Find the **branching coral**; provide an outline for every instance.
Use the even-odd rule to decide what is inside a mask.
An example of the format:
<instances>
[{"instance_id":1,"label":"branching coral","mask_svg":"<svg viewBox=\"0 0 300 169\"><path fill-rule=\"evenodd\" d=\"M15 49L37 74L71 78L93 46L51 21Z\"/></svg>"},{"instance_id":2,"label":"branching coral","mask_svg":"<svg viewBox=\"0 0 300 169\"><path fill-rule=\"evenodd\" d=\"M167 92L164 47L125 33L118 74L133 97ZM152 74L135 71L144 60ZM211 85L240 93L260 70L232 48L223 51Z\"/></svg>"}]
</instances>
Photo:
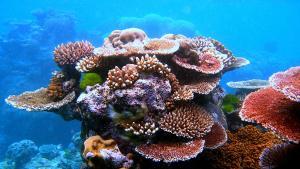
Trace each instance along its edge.
<instances>
[{"instance_id":1,"label":"branching coral","mask_svg":"<svg viewBox=\"0 0 300 169\"><path fill-rule=\"evenodd\" d=\"M125 88L132 85L138 79L139 75L138 71L135 65L129 64L121 68L115 67L115 69L110 70L108 74L108 78L107 79L108 83L107 83L110 88L114 90L120 88Z\"/></svg>"},{"instance_id":2,"label":"branching coral","mask_svg":"<svg viewBox=\"0 0 300 169\"><path fill-rule=\"evenodd\" d=\"M289 69L284 72L279 72L272 75L269 80L272 87L276 90L282 93L293 101L300 102L300 66L296 67L293 67Z\"/></svg>"},{"instance_id":3,"label":"branching coral","mask_svg":"<svg viewBox=\"0 0 300 169\"><path fill-rule=\"evenodd\" d=\"M62 44L55 48L54 53L54 59L56 63L60 66L69 65L73 65L82 58L89 55L93 52L94 48L91 43L90 43L86 41L82 41L80 42L76 42L72 43Z\"/></svg>"},{"instance_id":4,"label":"branching coral","mask_svg":"<svg viewBox=\"0 0 300 169\"><path fill-rule=\"evenodd\" d=\"M133 122L130 124L126 124L125 127L125 131L130 132L131 132L136 135L147 135L149 136L155 134L159 129L154 122L137 123Z\"/></svg>"},{"instance_id":5,"label":"branching coral","mask_svg":"<svg viewBox=\"0 0 300 169\"><path fill-rule=\"evenodd\" d=\"M210 168L236 169L244 168L255 169L259 168L259 157L264 148L270 147L275 144L277 144L281 142L276 136L269 132L265 133L262 132L258 129L253 126L247 126L240 129L235 133L228 132L228 138L229 142L228 142L223 146L210 152L208 152L201 158L206 158L211 166Z\"/></svg>"},{"instance_id":6,"label":"branching coral","mask_svg":"<svg viewBox=\"0 0 300 169\"><path fill-rule=\"evenodd\" d=\"M198 139L198 140L187 142L162 143L152 144L146 144L138 146L135 150L140 154L145 157L153 160L154 161L173 162L180 161L184 161L195 157L200 153L203 151L204 145L205 140Z\"/></svg>"},{"instance_id":7,"label":"branching coral","mask_svg":"<svg viewBox=\"0 0 300 169\"><path fill-rule=\"evenodd\" d=\"M83 58L79 60L76 64L76 69L80 72L88 72L93 70L99 67L100 67L103 57L98 55L92 54L91 55Z\"/></svg>"},{"instance_id":8,"label":"branching coral","mask_svg":"<svg viewBox=\"0 0 300 169\"><path fill-rule=\"evenodd\" d=\"M178 136L180 136L188 138L198 138L202 137L211 130L211 128L213 125L213 120L211 116L202 107L191 104L187 105L184 105L176 107L173 111L167 114L159 121L160 127L163 130L169 132Z\"/></svg>"}]
</instances>

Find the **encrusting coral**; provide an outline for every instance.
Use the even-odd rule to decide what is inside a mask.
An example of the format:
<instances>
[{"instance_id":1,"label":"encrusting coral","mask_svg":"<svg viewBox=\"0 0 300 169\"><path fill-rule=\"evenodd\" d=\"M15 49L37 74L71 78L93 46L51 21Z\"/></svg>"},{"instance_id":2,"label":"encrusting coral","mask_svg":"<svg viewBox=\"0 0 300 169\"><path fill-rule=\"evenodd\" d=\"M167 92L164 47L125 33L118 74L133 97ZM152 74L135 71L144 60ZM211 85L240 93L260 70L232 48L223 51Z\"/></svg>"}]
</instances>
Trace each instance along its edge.
<instances>
[{"instance_id":1,"label":"encrusting coral","mask_svg":"<svg viewBox=\"0 0 300 169\"><path fill-rule=\"evenodd\" d=\"M228 132L228 142L221 147L208 152L204 154L203 158L207 159L211 168L236 169L245 168L252 169L256 169L260 168L259 165L259 159L260 155L265 148L271 147L276 144L281 143L281 140L274 135L270 132L263 133L255 127L250 125L243 128L241 128L236 132Z\"/></svg>"},{"instance_id":2,"label":"encrusting coral","mask_svg":"<svg viewBox=\"0 0 300 169\"><path fill-rule=\"evenodd\" d=\"M59 45L54 51L54 60L61 69L60 73L56 74L50 82L48 89L42 88L33 92L26 92L18 96L10 96L5 101L17 108L33 111L49 111L58 112L62 115L72 115L70 119L77 119L82 121L82 139L85 140L82 156L91 168L129 168L135 165L138 166L146 161L155 162L159 161L169 163L180 161L186 161L196 157L206 148L210 150L223 146L227 142L226 123L223 112L219 107L219 103L223 98L218 86L223 73L246 64L247 60L236 57L219 42L210 38L200 37L188 38L182 35L167 34L159 38L149 38L143 30L136 28L131 28L123 30L115 30L105 39L102 46L95 48L88 41L75 42ZM106 80L103 84L100 77ZM106 141L102 138L112 138ZM81 79L81 73L85 73Z\"/></svg>"},{"instance_id":3,"label":"encrusting coral","mask_svg":"<svg viewBox=\"0 0 300 169\"><path fill-rule=\"evenodd\" d=\"M299 119L300 102L296 102L297 98L296 94L300 89L298 85L298 81L300 73L300 67L294 67L284 72L284 76L280 73L274 74L270 79L271 87L264 88L252 93L247 96L244 102L240 112L240 116L243 120L252 122L256 122L262 124L263 126L272 130L279 134L281 136L291 141L298 143L300 140L300 117ZM275 86L276 90L272 87Z\"/></svg>"}]
</instances>

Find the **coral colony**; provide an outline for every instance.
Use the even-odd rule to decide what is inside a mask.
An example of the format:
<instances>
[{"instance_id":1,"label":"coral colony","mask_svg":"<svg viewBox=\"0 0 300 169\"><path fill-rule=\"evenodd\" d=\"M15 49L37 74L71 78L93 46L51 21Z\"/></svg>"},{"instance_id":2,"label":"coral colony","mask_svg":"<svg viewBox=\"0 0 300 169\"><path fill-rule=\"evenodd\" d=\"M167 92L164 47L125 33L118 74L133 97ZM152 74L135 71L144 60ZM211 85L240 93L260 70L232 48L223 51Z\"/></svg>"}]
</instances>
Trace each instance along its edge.
<instances>
[{"instance_id":1,"label":"coral colony","mask_svg":"<svg viewBox=\"0 0 300 169\"><path fill-rule=\"evenodd\" d=\"M103 46L96 48L90 43L86 41L75 42L59 45L54 51L54 60L62 70L53 73L49 86L18 95L9 96L6 100L7 103L17 108L29 111L47 111L59 114L66 120L78 120L82 121L81 137L84 141L82 152L82 156L86 163L86 168L148 168L142 163L159 164L173 164L180 161L186 162L195 158L206 149L213 152L217 150L224 154L230 154L231 149L239 150L247 155L253 152L244 152L248 147L253 146L253 150L257 150L254 155L250 156L255 167L259 165L259 153L265 148L270 148L273 144L282 142L271 133L265 134L254 127L245 128L235 134L226 131L227 125L225 117L216 98L222 98L223 94L219 84L222 74L228 71L247 65L249 61L243 58L236 57L219 42L211 38L201 37L188 38L178 34L167 34L159 38L149 38L144 31L136 28L130 28L123 30L114 30L104 41ZM292 142L298 143L300 139L300 133L299 118L300 102L300 67L295 67L283 72L275 74L270 78L270 87L265 87L248 95L241 109L240 115L244 120L259 123ZM251 139L257 136L265 140L260 142ZM240 138L239 133L247 133L241 135L246 138ZM221 162L223 157L219 157Z\"/></svg>"}]
</instances>

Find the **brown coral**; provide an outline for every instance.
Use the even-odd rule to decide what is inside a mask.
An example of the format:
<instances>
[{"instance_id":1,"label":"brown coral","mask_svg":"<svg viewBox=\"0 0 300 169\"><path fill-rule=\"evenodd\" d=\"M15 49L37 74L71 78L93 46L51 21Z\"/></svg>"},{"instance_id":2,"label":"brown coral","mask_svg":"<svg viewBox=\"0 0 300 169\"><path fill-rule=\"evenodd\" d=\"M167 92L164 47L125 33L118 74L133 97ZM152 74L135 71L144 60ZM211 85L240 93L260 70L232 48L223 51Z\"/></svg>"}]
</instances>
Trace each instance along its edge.
<instances>
[{"instance_id":1,"label":"brown coral","mask_svg":"<svg viewBox=\"0 0 300 169\"><path fill-rule=\"evenodd\" d=\"M210 131L214 123L212 118L205 109L201 107L191 103L190 104L186 104L178 106L174 110L170 112L160 119L159 124L161 129L176 135L176 136L180 136L188 138L198 138L202 137Z\"/></svg>"},{"instance_id":2,"label":"brown coral","mask_svg":"<svg viewBox=\"0 0 300 169\"><path fill-rule=\"evenodd\" d=\"M210 168L235 169L245 168L250 169L259 169L259 157L264 148L270 147L281 142L277 137L270 132L264 133L259 130L253 126L247 126L241 129L234 133L228 132L228 142L223 146L219 148L205 154L204 158L209 160L209 164L212 165Z\"/></svg>"},{"instance_id":3,"label":"brown coral","mask_svg":"<svg viewBox=\"0 0 300 169\"><path fill-rule=\"evenodd\" d=\"M66 94L63 90L63 83L64 75L60 72L54 72L47 90L48 97L50 97L53 101L57 101L63 99L63 96L64 98Z\"/></svg>"},{"instance_id":4,"label":"brown coral","mask_svg":"<svg viewBox=\"0 0 300 169\"><path fill-rule=\"evenodd\" d=\"M116 149L117 144L116 143L113 139L105 140L99 136L98 135L96 136L92 136L85 140L84 142L84 146L83 157L87 160L87 164L91 167L95 166L94 165L92 160L91 162L91 158L103 158L100 152L101 149Z\"/></svg>"},{"instance_id":5,"label":"brown coral","mask_svg":"<svg viewBox=\"0 0 300 169\"><path fill-rule=\"evenodd\" d=\"M73 65L77 62L82 58L89 55L93 52L94 48L92 44L87 41L77 41L79 42L75 42L64 44L62 44L55 48L54 52L54 59L56 63L60 66L69 65Z\"/></svg>"},{"instance_id":6,"label":"brown coral","mask_svg":"<svg viewBox=\"0 0 300 169\"><path fill-rule=\"evenodd\" d=\"M107 83L110 88L113 89L125 88L131 85L138 79L139 75L136 65L130 64L128 64L121 69L117 67L109 71L107 81L108 81Z\"/></svg>"},{"instance_id":7,"label":"brown coral","mask_svg":"<svg viewBox=\"0 0 300 169\"><path fill-rule=\"evenodd\" d=\"M272 87L276 90L282 93L292 100L297 101L295 102L300 102L300 66L296 67L293 67L283 72L279 72L272 75L269 80Z\"/></svg>"},{"instance_id":8,"label":"brown coral","mask_svg":"<svg viewBox=\"0 0 300 169\"><path fill-rule=\"evenodd\" d=\"M8 97L5 101L9 104L19 109L24 109L28 111L55 111L65 106L74 100L76 96L74 91L66 95L63 99L58 101L54 101L49 97L47 88L41 88L35 91L25 92L19 95L12 95Z\"/></svg>"},{"instance_id":9,"label":"brown coral","mask_svg":"<svg viewBox=\"0 0 300 169\"><path fill-rule=\"evenodd\" d=\"M208 94L216 88L219 83L220 79L220 77L218 76L202 76L196 75L192 76L192 74L187 74L186 76L191 78L186 78L186 80L182 81L183 85L184 85L183 87L187 90L189 90L195 93L202 94Z\"/></svg>"},{"instance_id":10,"label":"brown coral","mask_svg":"<svg viewBox=\"0 0 300 169\"><path fill-rule=\"evenodd\" d=\"M268 87L249 94L244 101L242 108L240 112L240 116L243 120L252 122L254 121L263 125L263 126L272 130L291 141L299 142L300 138L300 120L299 116L300 104L297 102L292 101L279 92L270 87Z\"/></svg>"},{"instance_id":11,"label":"brown coral","mask_svg":"<svg viewBox=\"0 0 300 169\"><path fill-rule=\"evenodd\" d=\"M176 52L179 48L179 46L180 46L178 42L174 40L161 38L162 39L153 39L145 41L144 46L145 51L141 52L142 53L148 54L165 55L172 54Z\"/></svg>"},{"instance_id":12,"label":"brown coral","mask_svg":"<svg viewBox=\"0 0 300 169\"><path fill-rule=\"evenodd\" d=\"M161 161L169 163L170 162L183 161L188 160L195 157L200 153L203 151L204 144L204 140L199 139L194 141L186 142L178 142L164 143L164 142L153 144L144 144L136 147L136 151L143 156L154 161Z\"/></svg>"},{"instance_id":13,"label":"brown coral","mask_svg":"<svg viewBox=\"0 0 300 169\"><path fill-rule=\"evenodd\" d=\"M92 55L85 57L79 60L76 64L76 69L80 72L86 72L91 71L99 67L100 66L103 59L103 57L98 55L92 54Z\"/></svg>"}]
</instances>

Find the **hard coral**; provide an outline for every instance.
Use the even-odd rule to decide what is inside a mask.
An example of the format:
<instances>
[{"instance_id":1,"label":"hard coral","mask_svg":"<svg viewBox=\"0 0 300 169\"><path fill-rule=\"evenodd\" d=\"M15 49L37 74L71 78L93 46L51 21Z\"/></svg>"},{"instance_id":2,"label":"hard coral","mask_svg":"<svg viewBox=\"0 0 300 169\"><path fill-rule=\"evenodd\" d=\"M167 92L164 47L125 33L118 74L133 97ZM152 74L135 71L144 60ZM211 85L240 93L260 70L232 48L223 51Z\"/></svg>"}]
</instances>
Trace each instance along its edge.
<instances>
[{"instance_id":1,"label":"hard coral","mask_svg":"<svg viewBox=\"0 0 300 169\"><path fill-rule=\"evenodd\" d=\"M90 54L92 55L83 58L79 60L76 64L76 69L80 72L88 72L93 70L99 67L100 67L101 64L103 59L102 56L97 55L93 54Z\"/></svg>"},{"instance_id":2,"label":"hard coral","mask_svg":"<svg viewBox=\"0 0 300 169\"><path fill-rule=\"evenodd\" d=\"M264 127L269 128L284 137L291 141L299 142L300 138L300 120L299 116L300 104L296 102L292 101L279 92L270 87L263 89L261 89L248 95L245 100L243 104L242 108L240 112L240 116L243 120L247 121L256 122L262 124Z\"/></svg>"},{"instance_id":3,"label":"hard coral","mask_svg":"<svg viewBox=\"0 0 300 169\"><path fill-rule=\"evenodd\" d=\"M107 79L108 83L107 83L110 88L114 90L117 89L121 88L125 88L132 85L138 79L139 75L136 65L130 64L129 64L121 68L116 67L108 72L108 77Z\"/></svg>"},{"instance_id":4,"label":"hard coral","mask_svg":"<svg viewBox=\"0 0 300 169\"><path fill-rule=\"evenodd\" d=\"M89 55L93 52L94 48L91 43L90 43L86 41L82 41L80 42L76 42L72 43L62 44L55 48L54 52L54 59L56 63L60 66L70 65L74 65L82 58Z\"/></svg>"},{"instance_id":5,"label":"hard coral","mask_svg":"<svg viewBox=\"0 0 300 169\"><path fill-rule=\"evenodd\" d=\"M28 111L55 111L62 108L74 100L76 96L75 97L75 92L72 92L68 94L61 100L57 101L53 101L51 97L49 97L48 93L48 89L44 88L40 88L40 89L33 91L25 92L19 95L12 95L8 97L5 101L9 104L15 107L20 109L24 109Z\"/></svg>"},{"instance_id":6,"label":"hard coral","mask_svg":"<svg viewBox=\"0 0 300 169\"><path fill-rule=\"evenodd\" d=\"M227 134L225 129L219 122L215 122L213 126L211 127L211 131L204 136L203 138L205 141L205 148L214 149L215 149L221 146L226 143L227 139Z\"/></svg>"},{"instance_id":7,"label":"hard coral","mask_svg":"<svg viewBox=\"0 0 300 169\"><path fill-rule=\"evenodd\" d=\"M105 140L99 136L98 135L96 136L92 136L85 140L84 145L83 158L88 161L87 162L90 167L100 167L99 165L103 162L102 167L107 167L105 162L107 161L112 164L114 168L120 168L124 167L124 169L126 168L130 168L132 164L132 160L122 154L119 149L115 141L111 139L107 140Z\"/></svg>"},{"instance_id":8,"label":"hard coral","mask_svg":"<svg viewBox=\"0 0 300 169\"><path fill-rule=\"evenodd\" d=\"M54 72L53 77L52 77L49 85L47 91L48 95L53 101L57 101L63 99L63 96L64 98L66 94L63 90L63 85L64 75L60 72Z\"/></svg>"},{"instance_id":9,"label":"hard coral","mask_svg":"<svg viewBox=\"0 0 300 169\"><path fill-rule=\"evenodd\" d=\"M270 147L281 142L276 136L269 132L265 133L262 132L258 129L253 126L247 126L241 129L234 133L228 132L228 142L223 146L219 148L212 151L206 153L203 157L207 159L211 168L235 169L246 168L251 169L255 169L259 168L259 157L264 148Z\"/></svg>"},{"instance_id":10,"label":"hard coral","mask_svg":"<svg viewBox=\"0 0 300 169\"><path fill-rule=\"evenodd\" d=\"M167 55L175 53L179 48L180 45L179 44L177 41L168 39L160 38L162 39L153 39L145 41L144 46L144 50L146 51L141 51L140 53L150 54L163 55Z\"/></svg>"},{"instance_id":11,"label":"hard coral","mask_svg":"<svg viewBox=\"0 0 300 169\"><path fill-rule=\"evenodd\" d=\"M188 160L195 157L200 153L203 151L205 141L200 139L198 139L193 141L187 142L175 142L167 143L161 142L163 143L150 144L146 144L138 146L137 146L135 150L140 154L145 157L154 161L161 161L169 163L170 162L183 161Z\"/></svg>"},{"instance_id":12,"label":"hard coral","mask_svg":"<svg viewBox=\"0 0 300 169\"><path fill-rule=\"evenodd\" d=\"M272 147L264 149L264 150L259 159L260 159L259 166L260 164L261 169L268 169L272 168L276 169L285 168L298 168L300 167L299 163L300 157L300 147L298 144L294 144L282 143L284 144L279 144L275 145Z\"/></svg>"},{"instance_id":13,"label":"hard coral","mask_svg":"<svg viewBox=\"0 0 300 169\"><path fill-rule=\"evenodd\" d=\"M202 137L210 131L214 123L212 118L205 109L199 106L192 104L185 104L187 105L182 105L177 107L171 112L170 112L160 119L159 123L161 129L165 131L169 132L178 136L189 138L200 138Z\"/></svg>"},{"instance_id":14,"label":"hard coral","mask_svg":"<svg viewBox=\"0 0 300 169\"><path fill-rule=\"evenodd\" d=\"M272 87L276 90L282 93L293 101L300 102L300 66L296 67L293 67L283 72L279 72L272 75L269 80Z\"/></svg>"}]
</instances>

